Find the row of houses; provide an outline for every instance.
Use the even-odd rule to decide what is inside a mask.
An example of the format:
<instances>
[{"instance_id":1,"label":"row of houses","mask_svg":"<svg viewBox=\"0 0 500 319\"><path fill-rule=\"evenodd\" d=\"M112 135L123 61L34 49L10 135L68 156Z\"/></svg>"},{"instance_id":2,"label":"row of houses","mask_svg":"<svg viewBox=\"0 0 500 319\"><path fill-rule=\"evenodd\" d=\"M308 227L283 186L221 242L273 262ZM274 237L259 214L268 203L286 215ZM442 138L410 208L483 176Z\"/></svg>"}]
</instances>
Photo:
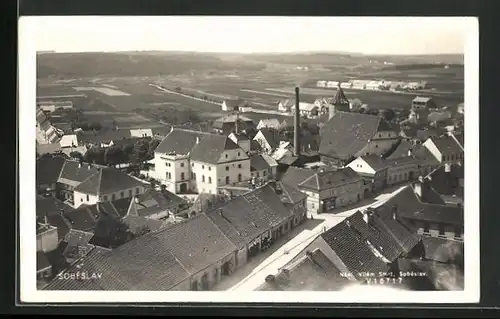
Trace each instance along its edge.
<instances>
[{"instance_id":1,"label":"row of houses","mask_svg":"<svg viewBox=\"0 0 500 319\"><path fill-rule=\"evenodd\" d=\"M88 273L101 273L102 277L83 281L73 280L54 280L43 289L50 290L209 290L224 278L246 263L261 251L266 250L275 241L301 223L306 218L305 209L305 196L293 194L292 196L284 190L278 191L269 184L234 198L205 212L200 213L189 219L151 232L111 250L94 247L59 276L64 279L64 274L84 271Z\"/></svg>"},{"instance_id":2,"label":"row of houses","mask_svg":"<svg viewBox=\"0 0 500 319\"><path fill-rule=\"evenodd\" d=\"M339 81L335 81L319 80L316 82L316 86L322 88L335 88L339 86L346 89L356 89L379 90L422 90L426 88L426 81L414 82L388 81L382 80L360 80L354 79L343 82Z\"/></svg>"}]
</instances>

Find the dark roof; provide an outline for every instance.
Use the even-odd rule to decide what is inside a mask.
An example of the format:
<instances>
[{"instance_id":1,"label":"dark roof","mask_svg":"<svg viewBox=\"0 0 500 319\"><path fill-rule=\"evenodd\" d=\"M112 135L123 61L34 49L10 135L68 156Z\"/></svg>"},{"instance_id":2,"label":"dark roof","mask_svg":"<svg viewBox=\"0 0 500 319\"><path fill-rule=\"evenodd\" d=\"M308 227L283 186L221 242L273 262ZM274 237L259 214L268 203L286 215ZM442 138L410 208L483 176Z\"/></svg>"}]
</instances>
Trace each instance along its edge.
<instances>
[{"instance_id":1,"label":"dark roof","mask_svg":"<svg viewBox=\"0 0 500 319\"><path fill-rule=\"evenodd\" d=\"M90 144L96 144L113 141L114 142L119 140L131 138L130 130L101 130L97 132L80 132L78 135L78 141L85 144L89 143Z\"/></svg>"},{"instance_id":2,"label":"dark roof","mask_svg":"<svg viewBox=\"0 0 500 319\"><path fill-rule=\"evenodd\" d=\"M428 122L440 122L445 121L451 118L451 112L447 111L433 111L435 112L431 112L428 116Z\"/></svg>"},{"instance_id":3,"label":"dark roof","mask_svg":"<svg viewBox=\"0 0 500 319\"><path fill-rule=\"evenodd\" d=\"M447 135L437 138L433 138L432 140L438 149L442 154L443 155L450 155L459 153L463 151L458 143L451 137Z\"/></svg>"},{"instance_id":4,"label":"dark roof","mask_svg":"<svg viewBox=\"0 0 500 319\"><path fill-rule=\"evenodd\" d=\"M96 195L107 194L130 188L141 186L145 186L145 184L125 173L117 169L109 167L98 169L98 172L89 177L80 184L73 190L82 193Z\"/></svg>"},{"instance_id":5,"label":"dark roof","mask_svg":"<svg viewBox=\"0 0 500 319\"><path fill-rule=\"evenodd\" d=\"M299 159L299 157L291 154L285 153L285 154L282 158L278 160L278 163L281 164L290 166L297 162Z\"/></svg>"},{"instance_id":6,"label":"dark roof","mask_svg":"<svg viewBox=\"0 0 500 319\"><path fill-rule=\"evenodd\" d=\"M221 155L224 150L235 149L239 148L239 146L226 136L216 134L212 134L195 131L175 129L165 137L155 150L158 153L173 153L186 155L190 153L191 159L197 160L213 164L217 163ZM198 139L199 143L196 143Z\"/></svg>"},{"instance_id":7,"label":"dark roof","mask_svg":"<svg viewBox=\"0 0 500 319\"><path fill-rule=\"evenodd\" d=\"M461 146L464 147L464 134L462 133L458 134L454 134L455 137Z\"/></svg>"},{"instance_id":8,"label":"dark roof","mask_svg":"<svg viewBox=\"0 0 500 319\"><path fill-rule=\"evenodd\" d=\"M418 147L414 150L413 155L416 159L419 159L422 163L426 163L430 165L439 165L440 163L432 153L424 146L419 146L421 147Z\"/></svg>"},{"instance_id":9,"label":"dark roof","mask_svg":"<svg viewBox=\"0 0 500 319\"><path fill-rule=\"evenodd\" d=\"M235 246L242 247L269 229L278 225L288 218L291 213L283 204L278 196L270 185L266 185L253 191L234 198L231 200L207 212L207 216L211 219Z\"/></svg>"},{"instance_id":10,"label":"dark roof","mask_svg":"<svg viewBox=\"0 0 500 319\"><path fill-rule=\"evenodd\" d=\"M89 248L94 247L93 246L89 244L89 243L93 236L93 233L86 232L75 230L71 230L65 238L66 245L65 249L65 253L67 253L79 248L80 247L85 247L89 249Z\"/></svg>"},{"instance_id":11,"label":"dark roof","mask_svg":"<svg viewBox=\"0 0 500 319\"><path fill-rule=\"evenodd\" d=\"M70 211L75 210L70 206L57 199L58 198L37 196L36 203L36 214L37 218L42 218L46 216L50 216L57 215L62 212Z\"/></svg>"},{"instance_id":12,"label":"dark roof","mask_svg":"<svg viewBox=\"0 0 500 319\"><path fill-rule=\"evenodd\" d=\"M70 224L73 229L88 232L93 232L98 220L101 215L98 211L96 205L89 206L85 205L82 205L76 209L72 211L66 212L64 213L64 217L68 220Z\"/></svg>"},{"instance_id":13,"label":"dark roof","mask_svg":"<svg viewBox=\"0 0 500 319\"><path fill-rule=\"evenodd\" d=\"M433 138L437 137L441 135L445 132L443 129L435 128L425 128L427 129L417 130L416 138L422 141L425 141L429 138Z\"/></svg>"},{"instance_id":14,"label":"dark roof","mask_svg":"<svg viewBox=\"0 0 500 319\"><path fill-rule=\"evenodd\" d=\"M382 169L386 168L386 165L381 157L374 154L370 155L360 157L372 168L376 171L382 170Z\"/></svg>"},{"instance_id":15,"label":"dark roof","mask_svg":"<svg viewBox=\"0 0 500 319\"><path fill-rule=\"evenodd\" d=\"M277 182L278 186L281 191L280 198L283 203L290 204L295 204L307 198L307 195L296 188L292 186L285 184L281 182Z\"/></svg>"},{"instance_id":16,"label":"dark roof","mask_svg":"<svg viewBox=\"0 0 500 319\"><path fill-rule=\"evenodd\" d=\"M340 86L340 82L335 95L336 96L334 96L332 101L331 101L333 105L345 105L350 103L346 96L345 95L343 90Z\"/></svg>"},{"instance_id":17,"label":"dark roof","mask_svg":"<svg viewBox=\"0 0 500 319\"><path fill-rule=\"evenodd\" d=\"M373 226L389 236L393 239L405 255L409 252L418 244L420 240L420 236L412 232L403 225L399 221L392 218L382 218L377 214L373 214Z\"/></svg>"},{"instance_id":18,"label":"dark roof","mask_svg":"<svg viewBox=\"0 0 500 319\"><path fill-rule=\"evenodd\" d=\"M176 258L187 272L194 274L208 266L213 264L237 250L237 249L207 216L202 213L190 219L173 225L151 235L161 241L163 249L171 251Z\"/></svg>"},{"instance_id":19,"label":"dark roof","mask_svg":"<svg viewBox=\"0 0 500 319\"><path fill-rule=\"evenodd\" d=\"M464 246L463 242L427 236L422 236L422 240L425 248L425 258L428 259L440 262L448 262L449 260L454 258L456 254L462 254L463 257Z\"/></svg>"},{"instance_id":20,"label":"dark roof","mask_svg":"<svg viewBox=\"0 0 500 319\"><path fill-rule=\"evenodd\" d=\"M131 198L124 198L122 199L118 199L114 201L101 202L97 204L95 204L101 212L103 212L112 217L116 218L120 218L126 215L127 214L130 203Z\"/></svg>"},{"instance_id":21,"label":"dark roof","mask_svg":"<svg viewBox=\"0 0 500 319\"><path fill-rule=\"evenodd\" d=\"M391 130L388 124L381 117L353 112L343 112L339 111L322 127L321 132L322 138L320 144L319 152L323 155L347 160L352 156L354 156L368 144L368 140L374 137L376 132L380 131Z\"/></svg>"},{"instance_id":22,"label":"dark roof","mask_svg":"<svg viewBox=\"0 0 500 319\"><path fill-rule=\"evenodd\" d=\"M81 163L81 167L79 161L70 160L66 160L62 168L61 173L59 177L58 182L63 183L67 183L78 184L84 181L91 176L98 172L98 168L103 166L86 163Z\"/></svg>"},{"instance_id":23,"label":"dark roof","mask_svg":"<svg viewBox=\"0 0 500 319\"><path fill-rule=\"evenodd\" d=\"M417 165L421 163L422 161L412 156L403 156L403 157L387 159L384 160L384 164L388 167L396 167L398 166L412 164Z\"/></svg>"},{"instance_id":24,"label":"dark roof","mask_svg":"<svg viewBox=\"0 0 500 319\"><path fill-rule=\"evenodd\" d=\"M464 188L463 182L461 185L461 181L464 177L464 167L457 165L450 165L450 172L446 172L444 166L441 166L430 174L431 180L430 178L429 183L436 192L441 195L454 195L463 199L464 195Z\"/></svg>"},{"instance_id":25,"label":"dark roof","mask_svg":"<svg viewBox=\"0 0 500 319\"><path fill-rule=\"evenodd\" d=\"M58 235L58 239L59 241L63 239L70 231L70 222L65 219L62 215L56 214L58 215L52 215L47 217L49 225L53 226L57 228Z\"/></svg>"},{"instance_id":26,"label":"dark roof","mask_svg":"<svg viewBox=\"0 0 500 319\"><path fill-rule=\"evenodd\" d=\"M351 168L348 167L337 170L322 170L321 168L312 176L308 178L302 182L297 186L300 188L304 188L311 189L319 191L327 189L341 185L353 182L362 178Z\"/></svg>"},{"instance_id":27,"label":"dark roof","mask_svg":"<svg viewBox=\"0 0 500 319\"><path fill-rule=\"evenodd\" d=\"M398 258L403 252L402 248L396 243L394 239L384 232L377 229L364 221L362 213L358 211L354 214L346 219L350 224L359 234L362 238L367 240L387 259L392 262Z\"/></svg>"},{"instance_id":28,"label":"dark roof","mask_svg":"<svg viewBox=\"0 0 500 319\"><path fill-rule=\"evenodd\" d=\"M281 180L283 183L291 186L298 187L298 185L307 179L315 175L317 171L310 169L305 169L292 166L290 166L282 177Z\"/></svg>"},{"instance_id":29,"label":"dark roof","mask_svg":"<svg viewBox=\"0 0 500 319\"><path fill-rule=\"evenodd\" d=\"M259 130L265 138L272 149L273 147L273 149L279 146L279 141L276 141L275 137L272 131L269 129L265 127Z\"/></svg>"},{"instance_id":30,"label":"dark roof","mask_svg":"<svg viewBox=\"0 0 500 319\"><path fill-rule=\"evenodd\" d=\"M412 154L415 149L415 147L413 143L409 141L402 139L394 151L388 156L387 155L387 159L397 159L403 157L407 157L410 150Z\"/></svg>"},{"instance_id":31,"label":"dark roof","mask_svg":"<svg viewBox=\"0 0 500 319\"><path fill-rule=\"evenodd\" d=\"M44 290L108 290L131 291L135 290L154 291L170 290L190 276L169 250L165 249L162 241L151 234L140 237L125 244L111 251L106 249L96 247L65 272L69 273L82 272L101 274L101 278L82 280L61 280L55 279L44 288Z\"/></svg>"},{"instance_id":32,"label":"dark roof","mask_svg":"<svg viewBox=\"0 0 500 319\"><path fill-rule=\"evenodd\" d=\"M463 208L455 206L430 204L422 202L415 193L412 186L407 186L407 187L392 197L381 207L377 209L389 214L390 210L386 208L390 207L397 206L398 214L398 218L402 218L432 222L442 223L459 226L464 226L464 213Z\"/></svg>"},{"instance_id":33,"label":"dark roof","mask_svg":"<svg viewBox=\"0 0 500 319\"><path fill-rule=\"evenodd\" d=\"M36 185L48 185L56 183L60 174L65 161L63 157L43 158L44 157L37 159L36 164Z\"/></svg>"},{"instance_id":34,"label":"dark roof","mask_svg":"<svg viewBox=\"0 0 500 319\"><path fill-rule=\"evenodd\" d=\"M389 266L385 263L372 252L367 244L361 236L359 236L355 230L347 225L347 220L343 221L320 235L337 255L353 276L359 280L365 279L359 275L362 272L372 272L376 273L389 271Z\"/></svg>"},{"instance_id":35,"label":"dark roof","mask_svg":"<svg viewBox=\"0 0 500 319\"><path fill-rule=\"evenodd\" d=\"M137 215L140 216L145 217L164 212L166 212L172 207L176 205L176 203L168 200L161 192L154 190L156 189L148 188L146 192L138 196L134 200L134 204L137 211ZM164 193L167 194L169 193L175 196L170 198L176 199L177 196L165 190ZM180 197L178 201L183 201Z\"/></svg>"},{"instance_id":36,"label":"dark roof","mask_svg":"<svg viewBox=\"0 0 500 319\"><path fill-rule=\"evenodd\" d=\"M37 265L37 271L40 271L45 269L51 267L51 265L47 257L43 251L37 251L36 261Z\"/></svg>"},{"instance_id":37,"label":"dark roof","mask_svg":"<svg viewBox=\"0 0 500 319\"><path fill-rule=\"evenodd\" d=\"M253 151L259 151L261 150L261 146L260 145L257 141L252 139L250 142L250 149Z\"/></svg>"},{"instance_id":38,"label":"dark roof","mask_svg":"<svg viewBox=\"0 0 500 319\"><path fill-rule=\"evenodd\" d=\"M270 166L266 160L259 154L255 154L257 155L252 155L250 158L250 162L251 170L253 171L257 171L266 170L270 169Z\"/></svg>"},{"instance_id":39,"label":"dark roof","mask_svg":"<svg viewBox=\"0 0 500 319\"><path fill-rule=\"evenodd\" d=\"M234 107L234 108L242 106L245 104L245 101L241 99L229 99L224 101L228 107Z\"/></svg>"},{"instance_id":40,"label":"dark roof","mask_svg":"<svg viewBox=\"0 0 500 319\"><path fill-rule=\"evenodd\" d=\"M223 123L235 123L236 121L249 123L253 123L253 120L245 116L237 114L232 114L230 115L224 116L215 120L214 123L214 127L222 128Z\"/></svg>"}]
</instances>

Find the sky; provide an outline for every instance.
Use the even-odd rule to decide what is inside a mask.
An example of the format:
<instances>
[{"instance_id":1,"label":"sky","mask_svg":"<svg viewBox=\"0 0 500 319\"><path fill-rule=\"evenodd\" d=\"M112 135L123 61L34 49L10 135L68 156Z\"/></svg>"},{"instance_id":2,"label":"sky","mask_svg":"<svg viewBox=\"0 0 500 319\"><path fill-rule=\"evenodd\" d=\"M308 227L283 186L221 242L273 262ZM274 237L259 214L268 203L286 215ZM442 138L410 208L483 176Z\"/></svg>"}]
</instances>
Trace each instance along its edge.
<instances>
[{"instance_id":1,"label":"sky","mask_svg":"<svg viewBox=\"0 0 500 319\"><path fill-rule=\"evenodd\" d=\"M84 16L62 16L58 17L26 17L36 21L36 51L54 50L59 52L114 51L147 51L151 50L170 51L225 52L257 53L262 52L275 53L286 52L329 51L373 54L463 54L468 18L455 17L443 18L434 17L368 18L342 17L242 17L160 16L156 17Z\"/></svg>"}]
</instances>

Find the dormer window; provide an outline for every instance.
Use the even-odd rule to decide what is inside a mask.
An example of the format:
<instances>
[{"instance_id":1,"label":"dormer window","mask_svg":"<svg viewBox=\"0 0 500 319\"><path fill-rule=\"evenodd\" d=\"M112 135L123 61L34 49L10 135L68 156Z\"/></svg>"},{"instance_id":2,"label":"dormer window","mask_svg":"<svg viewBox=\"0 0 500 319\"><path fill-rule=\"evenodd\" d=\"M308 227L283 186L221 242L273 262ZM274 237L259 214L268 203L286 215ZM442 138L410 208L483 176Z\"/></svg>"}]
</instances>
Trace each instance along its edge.
<instances>
[{"instance_id":1,"label":"dormer window","mask_svg":"<svg viewBox=\"0 0 500 319\"><path fill-rule=\"evenodd\" d=\"M225 156L226 160L228 158L228 154L226 152Z\"/></svg>"},{"instance_id":2,"label":"dormer window","mask_svg":"<svg viewBox=\"0 0 500 319\"><path fill-rule=\"evenodd\" d=\"M240 152L238 152L237 154L238 158L240 156Z\"/></svg>"}]
</instances>

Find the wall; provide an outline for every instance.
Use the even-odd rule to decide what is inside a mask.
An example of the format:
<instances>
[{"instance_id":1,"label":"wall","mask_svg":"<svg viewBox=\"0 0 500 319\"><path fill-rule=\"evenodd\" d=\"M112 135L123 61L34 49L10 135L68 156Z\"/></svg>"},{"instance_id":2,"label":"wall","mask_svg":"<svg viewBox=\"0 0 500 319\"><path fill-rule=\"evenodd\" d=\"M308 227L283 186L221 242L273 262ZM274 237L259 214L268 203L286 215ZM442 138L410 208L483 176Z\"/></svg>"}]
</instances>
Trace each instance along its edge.
<instances>
[{"instance_id":1,"label":"wall","mask_svg":"<svg viewBox=\"0 0 500 319\"><path fill-rule=\"evenodd\" d=\"M193 160L191 163L191 171L193 174L191 177L193 182L192 185L192 189L198 192L202 193L217 194L217 165L208 164L203 162Z\"/></svg>"},{"instance_id":2,"label":"wall","mask_svg":"<svg viewBox=\"0 0 500 319\"><path fill-rule=\"evenodd\" d=\"M74 191L74 207L77 208L81 205L83 204L92 205L97 203L98 201L98 196L96 195L88 195L88 201L87 198L87 194L82 193Z\"/></svg>"},{"instance_id":3,"label":"wall","mask_svg":"<svg viewBox=\"0 0 500 319\"><path fill-rule=\"evenodd\" d=\"M42 233L37 235L37 251L49 252L55 250L58 246L58 233L57 228L53 227L50 228L50 229Z\"/></svg>"},{"instance_id":4,"label":"wall","mask_svg":"<svg viewBox=\"0 0 500 319\"><path fill-rule=\"evenodd\" d=\"M413 173L413 179L417 177L420 173L417 164L411 163L406 164L394 166L389 167L387 173L387 184L392 185L404 182L409 181L412 173Z\"/></svg>"},{"instance_id":5,"label":"wall","mask_svg":"<svg viewBox=\"0 0 500 319\"><path fill-rule=\"evenodd\" d=\"M397 143L398 139L398 135L396 132L388 131L382 132L377 132L375 136L371 140L362 150L358 152L355 156L361 156L373 154L379 155L383 155L388 151Z\"/></svg>"},{"instance_id":6,"label":"wall","mask_svg":"<svg viewBox=\"0 0 500 319\"><path fill-rule=\"evenodd\" d=\"M250 159L242 149L238 148L233 150L227 150L222 153L217 165L217 181L218 185L226 185L226 177L229 177L229 182L230 184L238 182L238 177L241 173L241 181L246 181L250 179Z\"/></svg>"},{"instance_id":7,"label":"wall","mask_svg":"<svg viewBox=\"0 0 500 319\"><path fill-rule=\"evenodd\" d=\"M265 170L251 171L250 173L250 177L255 177L261 180L267 181L268 180L272 177L271 170L269 169L263 169Z\"/></svg>"},{"instance_id":8,"label":"wall","mask_svg":"<svg viewBox=\"0 0 500 319\"><path fill-rule=\"evenodd\" d=\"M417 234L422 235L427 235L433 237L437 237L449 239L459 239L463 240L464 236L463 231L463 227L460 227L460 232L457 233L455 227L450 225L442 225L444 231L444 235L440 235L440 224L434 223L425 223L421 221L415 221L411 224L414 224L417 230ZM429 227L429 233L424 233L425 227Z\"/></svg>"},{"instance_id":9,"label":"wall","mask_svg":"<svg viewBox=\"0 0 500 319\"><path fill-rule=\"evenodd\" d=\"M223 258L217 262L202 270L190 277L190 281L189 290L191 290L192 285L195 281L197 282L198 290L202 290L202 277L207 274L209 285L209 290L216 284L221 281L222 273L222 266L225 262L229 261L232 263L233 267L230 272L234 271L236 263L235 253L233 252Z\"/></svg>"},{"instance_id":10,"label":"wall","mask_svg":"<svg viewBox=\"0 0 500 319\"><path fill-rule=\"evenodd\" d=\"M100 194L100 196L82 193L74 191L74 197L75 201L74 204L75 208L76 208L83 204L90 205L97 204L95 203L102 202L111 201L123 198L128 198L132 197L136 195L142 194L145 192L146 186L140 186L132 188L127 188L116 192L104 194ZM88 201L87 198L87 194L88 196Z\"/></svg>"},{"instance_id":11,"label":"wall","mask_svg":"<svg viewBox=\"0 0 500 319\"><path fill-rule=\"evenodd\" d=\"M361 200L364 198L364 184L361 178L354 182L337 186L330 189L324 190L320 192L319 196L320 200L324 200L333 197L337 197L336 200L335 207L341 207L349 205L358 202L358 199Z\"/></svg>"}]
</instances>

